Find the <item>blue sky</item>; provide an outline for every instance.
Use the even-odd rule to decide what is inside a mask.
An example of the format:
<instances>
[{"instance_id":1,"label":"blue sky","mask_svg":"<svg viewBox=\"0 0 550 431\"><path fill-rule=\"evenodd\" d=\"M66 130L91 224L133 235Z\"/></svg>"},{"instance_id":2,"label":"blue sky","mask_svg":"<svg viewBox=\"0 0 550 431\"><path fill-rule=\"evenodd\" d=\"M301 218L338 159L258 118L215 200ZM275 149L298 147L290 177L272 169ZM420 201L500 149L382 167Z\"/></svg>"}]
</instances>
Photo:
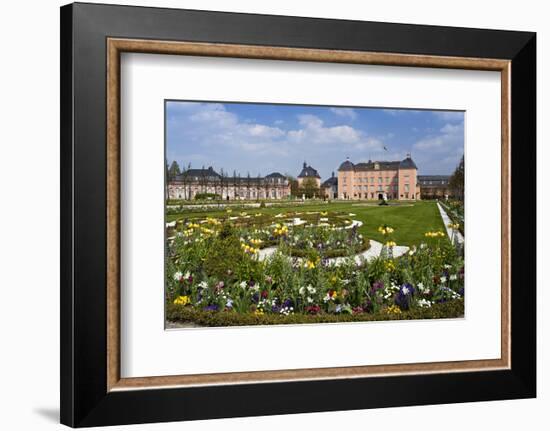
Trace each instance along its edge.
<instances>
[{"instance_id":1,"label":"blue sky","mask_svg":"<svg viewBox=\"0 0 550 431\"><path fill-rule=\"evenodd\" d=\"M323 179L328 178L348 156L353 163L370 160L402 160L410 152L419 169L419 174L452 174L464 151L464 113L453 111L404 110L373 108L322 107L301 105L284 105L241 103L211 103L168 101L166 105L166 153L169 164L175 159L181 166L196 168L212 166L219 172L222 168L231 175L234 170L244 176L265 175L276 171L283 174L298 175L304 161L317 169Z\"/></svg>"}]
</instances>

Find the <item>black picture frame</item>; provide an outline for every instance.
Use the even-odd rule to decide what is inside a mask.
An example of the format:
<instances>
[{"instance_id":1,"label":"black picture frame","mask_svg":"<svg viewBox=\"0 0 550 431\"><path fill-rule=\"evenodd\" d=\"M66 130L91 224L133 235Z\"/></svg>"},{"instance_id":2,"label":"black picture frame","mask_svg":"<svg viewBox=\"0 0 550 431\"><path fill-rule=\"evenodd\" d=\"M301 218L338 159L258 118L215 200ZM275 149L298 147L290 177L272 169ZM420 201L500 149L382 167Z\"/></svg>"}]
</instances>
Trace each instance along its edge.
<instances>
[{"instance_id":1,"label":"black picture frame","mask_svg":"<svg viewBox=\"0 0 550 431\"><path fill-rule=\"evenodd\" d=\"M536 397L536 33L338 20L76 3L61 7L61 300L61 423L76 427L341 410L525 398ZM120 391L107 392L106 223L106 37L188 41L445 56L507 59L512 61L511 94L511 202L512 288L511 303L512 365L510 370L374 377L362 378Z\"/></svg>"}]
</instances>

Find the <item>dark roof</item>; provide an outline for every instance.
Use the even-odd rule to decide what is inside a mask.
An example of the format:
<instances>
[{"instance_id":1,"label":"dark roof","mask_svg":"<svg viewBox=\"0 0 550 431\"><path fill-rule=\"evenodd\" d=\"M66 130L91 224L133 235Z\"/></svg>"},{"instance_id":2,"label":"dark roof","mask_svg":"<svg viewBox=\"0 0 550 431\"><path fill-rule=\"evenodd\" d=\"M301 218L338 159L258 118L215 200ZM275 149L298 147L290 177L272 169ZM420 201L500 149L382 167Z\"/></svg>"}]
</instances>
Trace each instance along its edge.
<instances>
[{"instance_id":1,"label":"dark roof","mask_svg":"<svg viewBox=\"0 0 550 431\"><path fill-rule=\"evenodd\" d=\"M448 185L450 178L450 176L446 175L418 175L417 177L417 181L419 185L425 186L429 186Z\"/></svg>"},{"instance_id":2,"label":"dark roof","mask_svg":"<svg viewBox=\"0 0 550 431\"><path fill-rule=\"evenodd\" d=\"M266 178L286 178L286 177L278 172L274 172L266 176Z\"/></svg>"},{"instance_id":3,"label":"dark roof","mask_svg":"<svg viewBox=\"0 0 550 431\"><path fill-rule=\"evenodd\" d=\"M346 160L346 161L342 163L338 169L340 171L350 171L354 170L354 164L348 160Z\"/></svg>"},{"instance_id":4,"label":"dark roof","mask_svg":"<svg viewBox=\"0 0 550 431\"><path fill-rule=\"evenodd\" d=\"M407 158L401 161L374 161L362 162L355 164L347 160L341 164L338 170L341 171L362 171L385 170L410 169L417 169L417 167L413 160L409 156Z\"/></svg>"},{"instance_id":5,"label":"dark roof","mask_svg":"<svg viewBox=\"0 0 550 431\"><path fill-rule=\"evenodd\" d=\"M329 178L322 183L321 187L326 187L337 186L338 182L338 178L333 176Z\"/></svg>"},{"instance_id":6,"label":"dark roof","mask_svg":"<svg viewBox=\"0 0 550 431\"><path fill-rule=\"evenodd\" d=\"M301 172L298 176L298 178L314 177L320 179L320 176L317 171L313 167L309 166L304 162L302 171Z\"/></svg>"},{"instance_id":7,"label":"dark roof","mask_svg":"<svg viewBox=\"0 0 550 431\"><path fill-rule=\"evenodd\" d=\"M211 166L207 169L189 169L178 175L176 175L174 179L177 181L181 181L186 180L184 179L188 177L207 178L211 179L214 178L220 178L220 176Z\"/></svg>"},{"instance_id":8,"label":"dark roof","mask_svg":"<svg viewBox=\"0 0 550 431\"><path fill-rule=\"evenodd\" d=\"M417 167L411 157L408 157L402 161L401 162L399 166L399 168L404 169L417 169Z\"/></svg>"},{"instance_id":9,"label":"dark roof","mask_svg":"<svg viewBox=\"0 0 550 431\"><path fill-rule=\"evenodd\" d=\"M418 175L417 178L419 180L448 180L450 179L450 175Z\"/></svg>"},{"instance_id":10,"label":"dark roof","mask_svg":"<svg viewBox=\"0 0 550 431\"><path fill-rule=\"evenodd\" d=\"M203 180L212 181L220 181L221 183L222 176L215 171L211 166L207 169L189 169L180 174L170 178L169 181L184 182L187 180L193 181L195 180L199 181ZM277 178L286 179L286 177L278 172L274 172L264 177L252 176L244 175L246 176L237 175L233 176L224 176L223 181L228 184L235 183L255 183L264 181L266 179L270 179Z\"/></svg>"},{"instance_id":11,"label":"dark roof","mask_svg":"<svg viewBox=\"0 0 550 431\"><path fill-rule=\"evenodd\" d=\"M400 162L390 161L377 161L373 162L369 161L370 162L364 162L355 164L355 170L358 171L383 170L395 170L399 168ZM375 166L378 165L378 168Z\"/></svg>"}]
</instances>

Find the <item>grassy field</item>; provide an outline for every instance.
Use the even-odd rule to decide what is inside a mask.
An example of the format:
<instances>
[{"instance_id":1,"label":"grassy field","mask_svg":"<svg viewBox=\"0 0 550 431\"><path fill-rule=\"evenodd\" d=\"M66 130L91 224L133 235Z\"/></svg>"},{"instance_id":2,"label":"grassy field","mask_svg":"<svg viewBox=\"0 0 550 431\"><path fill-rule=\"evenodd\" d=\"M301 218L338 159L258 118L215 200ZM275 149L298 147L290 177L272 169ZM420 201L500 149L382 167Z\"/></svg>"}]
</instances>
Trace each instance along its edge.
<instances>
[{"instance_id":1,"label":"grassy field","mask_svg":"<svg viewBox=\"0 0 550 431\"><path fill-rule=\"evenodd\" d=\"M284 207L268 208L251 208L243 210L251 214L259 213L278 214L287 211L341 211L354 214L351 219L362 221L363 225L359 228L359 232L368 238L380 241L384 240L383 236L376 230L384 223L396 229L392 238L400 245L417 245L425 241L424 232L438 230L446 231L435 202L431 201L424 202L391 202L389 206L379 206L375 203L361 202L338 202L314 204L303 206L290 204ZM175 215L167 215L166 220L170 221L187 218L188 219L225 216L227 212L223 209L212 208L211 210L198 212L185 212Z\"/></svg>"}]
</instances>

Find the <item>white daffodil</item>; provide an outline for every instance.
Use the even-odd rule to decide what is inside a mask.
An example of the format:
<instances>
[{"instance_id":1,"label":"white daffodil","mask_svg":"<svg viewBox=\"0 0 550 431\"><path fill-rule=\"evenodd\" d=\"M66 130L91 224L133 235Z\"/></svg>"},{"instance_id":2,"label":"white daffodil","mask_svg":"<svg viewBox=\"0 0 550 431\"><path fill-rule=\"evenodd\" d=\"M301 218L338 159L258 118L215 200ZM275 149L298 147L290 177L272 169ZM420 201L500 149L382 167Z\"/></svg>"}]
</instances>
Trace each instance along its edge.
<instances>
[{"instance_id":1,"label":"white daffodil","mask_svg":"<svg viewBox=\"0 0 550 431\"><path fill-rule=\"evenodd\" d=\"M449 279L452 281L458 280L457 279L457 275L455 274L451 275L450 275Z\"/></svg>"},{"instance_id":2,"label":"white daffodil","mask_svg":"<svg viewBox=\"0 0 550 431\"><path fill-rule=\"evenodd\" d=\"M183 274L179 271L175 272L173 276L174 280L179 281L182 279Z\"/></svg>"},{"instance_id":3,"label":"white daffodil","mask_svg":"<svg viewBox=\"0 0 550 431\"><path fill-rule=\"evenodd\" d=\"M208 283L206 281L202 281L199 283L199 287L203 289L209 288L208 287Z\"/></svg>"},{"instance_id":4,"label":"white daffodil","mask_svg":"<svg viewBox=\"0 0 550 431\"><path fill-rule=\"evenodd\" d=\"M444 276L442 276L440 280L442 282L440 283L445 283L447 280L448 279Z\"/></svg>"},{"instance_id":5,"label":"white daffodil","mask_svg":"<svg viewBox=\"0 0 550 431\"><path fill-rule=\"evenodd\" d=\"M242 281L239 285L241 289L242 287L242 289L246 288L247 284L246 281Z\"/></svg>"}]
</instances>

